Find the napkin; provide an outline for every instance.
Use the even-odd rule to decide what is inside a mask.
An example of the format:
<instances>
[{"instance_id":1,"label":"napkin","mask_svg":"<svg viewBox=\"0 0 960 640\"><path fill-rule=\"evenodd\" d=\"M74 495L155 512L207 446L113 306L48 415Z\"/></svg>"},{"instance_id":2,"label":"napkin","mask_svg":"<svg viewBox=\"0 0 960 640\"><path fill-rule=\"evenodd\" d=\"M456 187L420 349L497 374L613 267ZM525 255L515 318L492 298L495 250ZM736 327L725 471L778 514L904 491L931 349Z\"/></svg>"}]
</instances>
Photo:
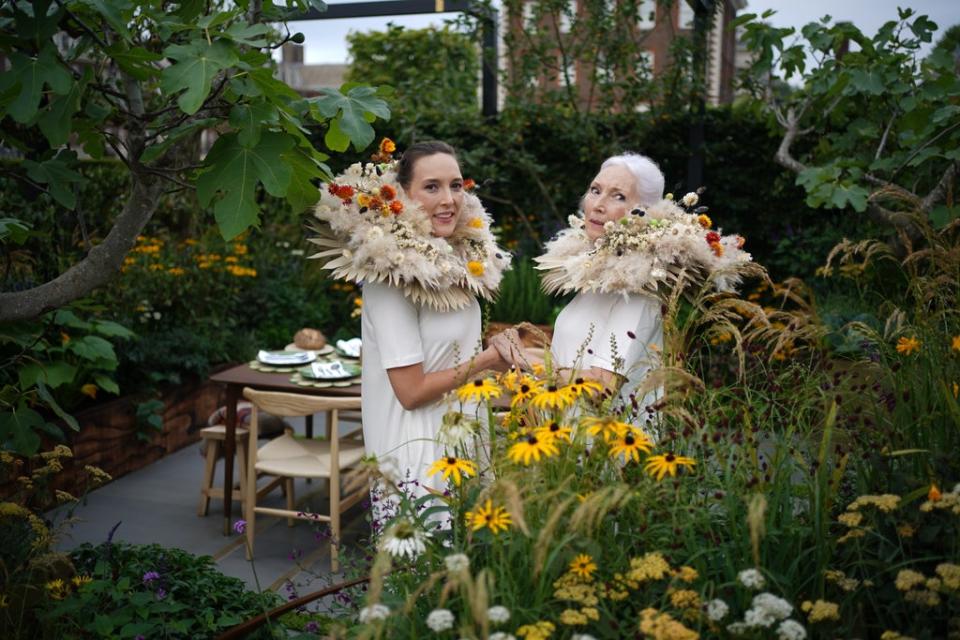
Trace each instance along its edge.
<instances>
[{"instance_id":1,"label":"napkin","mask_svg":"<svg viewBox=\"0 0 960 640\"><path fill-rule=\"evenodd\" d=\"M362 342L360 338L353 338L349 340L338 340L336 344L337 348L344 354L350 357L357 358L360 356L362 347Z\"/></svg>"},{"instance_id":2,"label":"napkin","mask_svg":"<svg viewBox=\"0 0 960 640\"><path fill-rule=\"evenodd\" d=\"M311 363L311 370L314 376L318 378L337 378L346 377L350 375L345 369L340 361L326 362L315 362Z\"/></svg>"}]
</instances>

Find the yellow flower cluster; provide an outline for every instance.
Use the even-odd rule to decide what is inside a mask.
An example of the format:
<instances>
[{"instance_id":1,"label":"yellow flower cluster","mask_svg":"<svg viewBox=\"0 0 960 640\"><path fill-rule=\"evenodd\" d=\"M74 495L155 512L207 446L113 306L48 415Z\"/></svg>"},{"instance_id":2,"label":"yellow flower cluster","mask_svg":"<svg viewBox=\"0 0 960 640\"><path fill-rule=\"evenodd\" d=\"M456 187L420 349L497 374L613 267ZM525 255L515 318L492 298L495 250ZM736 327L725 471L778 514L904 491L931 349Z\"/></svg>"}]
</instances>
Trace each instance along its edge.
<instances>
[{"instance_id":1,"label":"yellow flower cluster","mask_svg":"<svg viewBox=\"0 0 960 640\"><path fill-rule=\"evenodd\" d=\"M890 630L886 630L880 635L880 640L914 640L912 637L901 634L898 632Z\"/></svg>"},{"instance_id":2,"label":"yellow flower cluster","mask_svg":"<svg viewBox=\"0 0 960 640\"><path fill-rule=\"evenodd\" d=\"M668 590L671 604L678 609L699 610L702 606L700 595L697 591L686 589Z\"/></svg>"},{"instance_id":3,"label":"yellow flower cluster","mask_svg":"<svg viewBox=\"0 0 960 640\"><path fill-rule=\"evenodd\" d=\"M901 591L909 591L914 587L925 583L926 579L922 574L916 571L908 569L903 569L898 572L895 584L896 588Z\"/></svg>"},{"instance_id":4,"label":"yellow flower cluster","mask_svg":"<svg viewBox=\"0 0 960 640\"><path fill-rule=\"evenodd\" d=\"M516 632L516 635L527 640L545 640L551 637L556 628L554 624L548 621L539 621L535 623L521 626Z\"/></svg>"},{"instance_id":5,"label":"yellow flower cluster","mask_svg":"<svg viewBox=\"0 0 960 640\"><path fill-rule=\"evenodd\" d=\"M659 580L670 573L670 566L659 552L650 552L639 558L632 558L630 561L630 570L625 574L625 578L629 581L637 583L654 580Z\"/></svg>"},{"instance_id":6,"label":"yellow flower cluster","mask_svg":"<svg viewBox=\"0 0 960 640\"><path fill-rule=\"evenodd\" d=\"M914 337L900 337L896 345L896 351L903 355L910 355L920 350L921 342Z\"/></svg>"},{"instance_id":7,"label":"yellow flower cluster","mask_svg":"<svg viewBox=\"0 0 960 640\"><path fill-rule=\"evenodd\" d=\"M698 640L699 634L683 625L666 613L662 613L652 608L642 610L639 629L642 634L655 640Z\"/></svg>"},{"instance_id":8,"label":"yellow flower cluster","mask_svg":"<svg viewBox=\"0 0 960 640\"><path fill-rule=\"evenodd\" d=\"M881 495L866 495L858 497L847 507L847 511L856 511L867 506L872 506L885 513L891 512L898 508L900 501L900 497L893 494L885 494Z\"/></svg>"},{"instance_id":9,"label":"yellow flower cluster","mask_svg":"<svg viewBox=\"0 0 960 640\"><path fill-rule=\"evenodd\" d=\"M960 515L960 484L951 491L944 493L936 492L936 495L932 490L928 494L928 499L921 503L919 508L921 512L928 513L935 510L948 511L956 515Z\"/></svg>"},{"instance_id":10,"label":"yellow flower cluster","mask_svg":"<svg viewBox=\"0 0 960 640\"><path fill-rule=\"evenodd\" d=\"M816 623L826 621L835 621L839 620L839 605L835 603L819 599L814 602L804 601L801 605L801 610L808 614L808 619L810 623Z\"/></svg>"},{"instance_id":11,"label":"yellow flower cluster","mask_svg":"<svg viewBox=\"0 0 960 640\"><path fill-rule=\"evenodd\" d=\"M229 264L226 269L229 273L237 277L257 277L257 271L255 269L238 265Z\"/></svg>"},{"instance_id":12,"label":"yellow flower cluster","mask_svg":"<svg viewBox=\"0 0 960 640\"><path fill-rule=\"evenodd\" d=\"M936 567L935 571L940 577L942 581L942 586L948 590L956 592L960 590L960 565L948 563L942 563Z\"/></svg>"},{"instance_id":13,"label":"yellow flower cluster","mask_svg":"<svg viewBox=\"0 0 960 640\"><path fill-rule=\"evenodd\" d=\"M842 590L848 592L852 592L860 585L860 581L847 577L844 571L829 569L824 572L824 576L827 581L837 585Z\"/></svg>"}]
</instances>

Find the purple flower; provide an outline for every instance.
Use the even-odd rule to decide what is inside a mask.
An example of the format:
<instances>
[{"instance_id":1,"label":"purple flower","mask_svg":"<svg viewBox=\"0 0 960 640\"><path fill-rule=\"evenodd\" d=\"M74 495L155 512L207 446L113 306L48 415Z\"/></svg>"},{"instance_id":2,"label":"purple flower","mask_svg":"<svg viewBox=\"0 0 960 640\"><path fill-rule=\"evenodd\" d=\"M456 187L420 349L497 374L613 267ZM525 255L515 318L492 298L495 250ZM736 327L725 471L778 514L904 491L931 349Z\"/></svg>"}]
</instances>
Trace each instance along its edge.
<instances>
[{"instance_id":1,"label":"purple flower","mask_svg":"<svg viewBox=\"0 0 960 640\"><path fill-rule=\"evenodd\" d=\"M310 620L305 626L305 631L309 633L315 633L319 632L319 626L316 621Z\"/></svg>"},{"instance_id":2,"label":"purple flower","mask_svg":"<svg viewBox=\"0 0 960 640\"><path fill-rule=\"evenodd\" d=\"M142 578L143 584L147 585L153 581L160 579L160 574L155 571L149 571L144 574Z\"/></svg>"},{"instance_id":3,"label":"purple flower","mask_svg":"<svg viewBox=\"0 0 960 640\"><path fill-rule=\"evenodd\" d=\"M155 594L158 600L162 600L166 597L167 593L162 587L157 589Z\"/></svg>"},{"instance_id":4,"label":"purple flower","mask_svg":"<svg viewBox=\"0 0 960 640\"><path fill-rule=\"evenodd\" d=\"M235 533L240 534L245 533L246 525L246 521L241 519L241 520L236 521L233 527Z\"/></svg>"}]
</instances>

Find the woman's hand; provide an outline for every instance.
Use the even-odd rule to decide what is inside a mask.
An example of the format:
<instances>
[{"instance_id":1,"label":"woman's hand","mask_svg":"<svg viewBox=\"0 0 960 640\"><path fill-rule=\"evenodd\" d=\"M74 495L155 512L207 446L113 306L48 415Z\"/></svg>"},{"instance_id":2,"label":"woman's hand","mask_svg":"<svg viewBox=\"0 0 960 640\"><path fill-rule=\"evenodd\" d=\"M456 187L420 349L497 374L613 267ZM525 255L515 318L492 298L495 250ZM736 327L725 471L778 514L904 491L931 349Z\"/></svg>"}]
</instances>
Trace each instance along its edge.
<instances>
[{"instance_id":1,"label":"woman's hand","mask_svg":"<svg viewBox=\"0 0 960 640\"><path fill-rule=\"evenodd\" d=\"M518 331L514 328L510 328L495 335L490 338L490 346L496 349L500 356L505 362L522 370L530 371L531 365L524 354L523 345Z\"/></svg>"}]
</instances>

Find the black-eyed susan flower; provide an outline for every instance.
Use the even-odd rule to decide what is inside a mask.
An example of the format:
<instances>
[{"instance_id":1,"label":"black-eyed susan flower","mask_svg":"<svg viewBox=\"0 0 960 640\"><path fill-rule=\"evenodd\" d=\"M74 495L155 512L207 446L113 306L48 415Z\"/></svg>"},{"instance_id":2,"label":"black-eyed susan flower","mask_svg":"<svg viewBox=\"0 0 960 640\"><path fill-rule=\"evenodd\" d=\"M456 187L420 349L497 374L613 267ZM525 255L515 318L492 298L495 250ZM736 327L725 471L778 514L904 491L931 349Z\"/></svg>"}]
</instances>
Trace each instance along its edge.
<instances>
[{"instance_id":1,"label":"black-eyed susan flower","mask_svg":"<svg viewBox=\"0 0 960 640\"><path fill-rule=\"evenodd\" d=\"M576 396L565 387L560 388L555 385L551 385L543 389L532 398L531 403L535 408L543 410L553 409L562 410L574 403Z\"/></svg>"},{"instance_id":2,"label":"black-eyed susan flower","mask_svg":"<svg viewBox=\"0 0 960 640\"><path fill-rule=\"evenodd\" d=\"M650 475L655 477L658 482L662 480L665 475L669 473L671 477L675 477L678 467L683 466L691 467L696 464L694 459L685 456L681 456L671 453L649 456L646 463L645 469Z\"/></svg>"},{"instance_id":3,"label":"black-eyed susan flower","mask_svg":"<svg viewBox=\"0 0 960 640\"><path fill-rule=\"evenodd\" d=\"M535 429L535 436L539 439L546 439L563 440L570 443L571 437L572 429L556 421L551 421Z\"/></svg>"},{"instance_id":4,"label":"black-eyed susan flower","mask_svg":"<svg viewBox=\"0 0 960 640\"><path fill-rule=\"evenodd\" d=\"M897 343L896 348L897 352L904 355L909 355L920 350L921 342L914 337L900 337Z\"/></svg>"},{"instance_id":5,"label":"black-eyed susan flower","mask_svg":"<svg viewBox=\"0 0 960 640\"><path fill-rule=\"evenodd\" d=\"M518 383L513 397L510 404L512 408L525 403L537 395L543 390L541 383L531 378L524 376Z\"/></svg>"},{"instance_id":6,"label":"black-eyed susan flower","mask_svg":"<svg viewBox=\"0 0 960 640\"><path fill-rule=\"evenodd\" d=\"M585 580L590 580L593 573L598 568L590 555L586 554L580 554L569 564L569 571L574 575Z\"/></svg>"},{"instance_id":7,"label":"black-eyed susan flower","mask_svg":"<svg viewBox=\"0 0 960 640\"><path fill-rule=\"evenodd\" d=\"M467 524L474 532L487 527L495 535L502 531L506 531L512 524L512 520L508 511L503 506L494 506L491 499L487 499L483 504L474 510L468 511L465 515Z\"/></svg>"},{"instance_id":8,"label":"black-eyed susan flower","mask_svg":"<svg viewBox=\"0 0 960 640\"><path fill-rule=\"evenodd\" d=\"M952 336L951 345L951 349L952 351L960 353L960 335Z\"/></svg>"},{"instance_id":9,"label":"black-eyed susan flower","mask_svg":"<svg viewBox=\"0 0 960 640\"><path fill-rule=\"evenodd\" d=\"M587 430L588 435L595 438L602 435L606 442L611 442L619 438L631 429L631 425L622 422L611 416L605 417L586 417L582 419L581 423Z\"/></svg>"},{"instance_id":10,"label":"black-eyed susan flower","mask_svg":"<svg viewBox=\"0 0 960 640\"><path fill-rule=\"evenodd\" d=\"M454 483L458 486L461 482L463 477L470 477L476 475L476 466L474 462L466 459L448 456L439 459L432 464L428 471L428 475L432 476L438 473L442 473L442 477L445 481L452 477Z\"/></svg>"},{"instance_id":11,"label":"black-eyed susan flower","mask_svg":"<svg viewBox=\"0 0 960 640\"><path fill-rule=\"evenodd\" d=\"M487 400L501 396L502 390L491 377L484 379L477 379L463 385L457 389L457 396L462 402Z\"/></svg>"},{"instance_id":12,"label":"black-eyed susan flower","mask_svg":"<svg viewBox=\"0 0 960 640\"><path fill-rule=\"evenodd\" d=\"M580 377L579 377L565 387L575 398L585 394L588 395L594 395L602 391L604 387L598 382Z\"/></svg>"},{"instance_id":13,"label":"black-eyed susan flower","mask_svg":"<svg viewBox=\"0 0 960 640\"><path fill-rule=\"evenodd\" d=\"M531 433L510 447L508 451L508 457L513 461L518 463L521 462L526 465L530 464L531 460L539 461L542 455L545 458L558 454L559 450L555 444L553 438L538 438L535 434Z\"/></svg>"},{"instance_id":14,"label":"black-eyed susan flower","mask_svg":"<svg viewBox=\"0 0 960 640\"><path fill-rule=\"evenodd\" d=\"M611 443L610 452L610 456L614 458L622 456L625 463L631 460L636 462L640 462L640 452L649 453L652 448L652 443L648 437L638 429L631 427Z\"/></svg>"}]
</instances>

